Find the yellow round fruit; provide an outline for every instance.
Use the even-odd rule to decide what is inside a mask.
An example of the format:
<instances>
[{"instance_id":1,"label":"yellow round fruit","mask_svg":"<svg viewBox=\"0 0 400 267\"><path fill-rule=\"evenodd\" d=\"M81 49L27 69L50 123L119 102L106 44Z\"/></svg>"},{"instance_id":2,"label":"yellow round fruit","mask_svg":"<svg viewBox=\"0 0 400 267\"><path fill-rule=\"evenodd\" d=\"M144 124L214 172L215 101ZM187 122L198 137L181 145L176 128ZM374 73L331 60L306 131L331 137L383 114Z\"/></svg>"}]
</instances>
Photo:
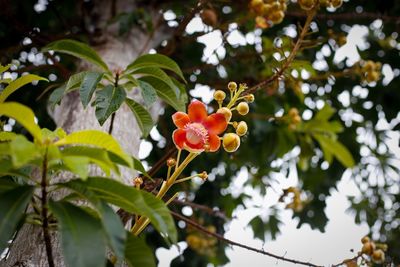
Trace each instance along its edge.
<instances>
[{"instance_id":1,"label":"yellow round fruit","mask_svg":"<svg viewBox=\"0 0 400 267\"><path fill-rule=\"evenodd\" d=\"M384 252L380 249L378 249L373 252L371 257L374 263L380 264L384 262L385 260L385 256Z\"/></svg>"},{"instance_id":2,"label":"yellow round fruit","mask_svg":"<svg viewBox=\"0 0 400 267\"><path fill-rule=\"evenodd\" d=\"M237 108L236 108L239 114L242 115L246 115L249 111L249 106L247 102L240 102L237 106Z\"/></svg>"},{"instance_id":3,"label":"yellow round fruit","mask_svg":"<svg viewBox=\"0 0 400 267\"><path fill-rule=\"evenodd\" d=\"M248 129L247 123L243 121L239 122L239 123L236 128L236 133L240 136L242 136L246 134Z\"/></svg>"},{"instance_id":4,"label":"yellow round fruit","mask_svg":"<svg viewBox=\"0 0 400 267\"><path fill-rule=\"evenodd\" d=\"M366 236L362 238L361 241L363 244L368 243L366 242L370 242L370 238L367 236Z\"/></svg>"},{"instance_id":5,"label":"yellow round fruit","mask_svg":"<svg viewBox=\"0 0 400 267\"><path fill-rule=\"evenodd\" d=\"M214 99L218 101L222 101L226 98L226 94L225 92L221 90L217 90L216 92L215 90L213 97L214 95Z\"/></svg>"},{"instance_id":6,"label":"yellow round fruit","mask_svg":"<svg viewBox=\"0 0 400 267\"><path fill-rule=\"evenodd\" d=\"M236 82L229 82L228 85L228 89L231 91L235 91L237 89L237 85Z\"/></svg>"}]
</instances>

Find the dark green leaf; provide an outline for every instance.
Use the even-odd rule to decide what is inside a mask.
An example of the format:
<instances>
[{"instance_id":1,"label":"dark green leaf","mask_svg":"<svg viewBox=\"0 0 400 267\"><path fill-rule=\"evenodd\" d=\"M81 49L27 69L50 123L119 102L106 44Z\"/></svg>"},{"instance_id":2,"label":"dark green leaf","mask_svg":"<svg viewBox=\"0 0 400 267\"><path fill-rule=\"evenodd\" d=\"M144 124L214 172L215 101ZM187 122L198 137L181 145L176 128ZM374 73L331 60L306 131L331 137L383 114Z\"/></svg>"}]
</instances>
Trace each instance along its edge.
<instances>
[{"instance_id":1,"label":"dark green leaf","mask_svg":"<svg viewBox=\"0 0 400 267\"><path fill-rule=\"evenodd\" d=\"M143 98L144 102L147 107L151 106L156 100L157 98L157 94L155 90L150 84L143 81L139 80L139 86L141 90L141 94Z\"/></svg>"},{"instance_id":2,"label":"dark green leaf","mask_svg":"<svg viewBox=\"0 0 400 267\"><path fill-rule=\"evenodd\" d=\"M60 225L61 239L61 243L66 264L71 267L98 267L105 266L106 260L106 245L102 225L99 219L92 216L88 212L81 208L64 201L56 202L51 201L49 204L51 210L57 219Z\"/></svg>"},{"instance_id":3,"label":"dark green leaf","mask_svg":"<svg viewBox=\"0 0 400 267\"><path fill-rule=\"evenodd\" d=\"M103 77L103 73L95 72L87 72L83 79L82 83L80 87L80 98L84 108L86 108L90 101L91 101L93 94L96 89L97 85Z\"/></svg>"},{"instance_id":4,"label":"dark green leaf","mask_svg":"<svg viewBox=\"0 0 400 267\"><path fill-rule=\"evenodd\" d=\"M128 237L126 242L125 251L125 258L128 263L131 267L155 267L156 265L154 255L151 249L147 245L144 239L138 237L128 232Z\"/></svg>"},{"instance_id":5,"label":"dark green leaf","mask_svg":"<svg viewBox=\"0 0 400 267\"><path fill-rule=\"evenodd\" d=\"M12 236L16 228L18 223L22 217L27 206L32 196L34 191L34 186L19 186L7 191L1 193L0 196L0 251L3 251L7 246L8 241Z\"/></svg>"},{"instance_id":6,"label":"dark green leaf","mask_svg":"<svg viewBox=\"0 0 400 267\"><path fill-rule=\"evenodd\" d=\"M103 125L108 118L111 114L118 110L118 109L125 99L126 95L125 90L120 87L115 87L111 85L107 85L104 89L97 91L96 96L95 103L96 109L95 113L100 125Z\"/></svg>"},{"instance_id":7,"label":"dark green leaf","mask_svg":"<svg viewBox=\"0 0 400 267\"><path fill-rule=\"evenodd\" d=\"M108 68L106 64L93 49L86 44L73 40L67 39L56 41L49 44L43 48L44 51L48 51L52 50L57 52L64 53L83 59L96 65L100 67L104 70L108 71Z\"/></svg>"},{"instance_id":8,"label":"dark green leaf","mask_svg":"<svg viewBox=\"0 0 400 267\"><path fill-rule=\"evenodd\" d=\"M88 72L86 71L82 72L81 72L71 75L67 83L66 84L66 92L72 91L78 89L80 86L84 78Z\"/></svg>"},{"instance_id":9,"label":"dark green leaf","mask_svg":"<svg viewBox=\"0 0 400 267\"><path fill-rule=\"evenodd\" d=\"M141 129L143 138L146 138L150 132L154 124L153 120L152 120L151 116L147 110L139 104L133 100L126 97L125 102L128 106L132 112L135 117L139 127Z\"/></svg>"},{"instance_id":10,"label":"dark green leaf","mask_svg":"<svg viewBox=\"0 0 400 267\"><path fill-rule=\"evenodd\" d=\"M53 109L56 105L60 103L63 97L66 90L65 85L62 86L54 90L50 95L48 101L49 106Z\"/></svg>"}]
</instances>

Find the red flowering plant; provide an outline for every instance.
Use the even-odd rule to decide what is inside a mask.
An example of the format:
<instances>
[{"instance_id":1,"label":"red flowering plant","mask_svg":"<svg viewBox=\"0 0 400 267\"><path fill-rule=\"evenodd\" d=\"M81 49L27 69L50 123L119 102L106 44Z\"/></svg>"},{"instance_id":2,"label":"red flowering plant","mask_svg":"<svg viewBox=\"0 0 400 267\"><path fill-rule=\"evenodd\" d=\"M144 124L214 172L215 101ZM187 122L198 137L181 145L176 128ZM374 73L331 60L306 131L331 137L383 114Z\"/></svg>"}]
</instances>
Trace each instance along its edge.
<instances>
[{"instance_id":1,"label":"red flowering plant","mask_svg":"<svg viewBox=\"0 0 400 267\"><path fill-rule=\"evenodd\" d=\"M162 199L171 187L175 184L187 181L197 177L206 180L208 175L206 171L201 172L187 177L180 177L186 166L195 158L203 152L215 152L219 150L221 143L225 151L230 152L235 152L240 145L240 136L247 134L247 124L243 121L231 121L232 117L232 111L236 111L241 115L246 115L249 110L248 103L254 102L254 95L250 94L242 95L246 88L245 84L239 84L239 88L235 82L228 83L228 89L230 93L230 100L225 107L223 104L227 94L223 90L217 90L214 94L214 98L218 103L219 108L216 112L208 115L206 105L202 102L198 100L193 100L188 107L188 113L180 112L173 113L172 120L177 128L172 135L173 141L178 151L176 158L170 158L165 162L168 167L167 174L156 197ZM136 235L140 234L150 222L148 218L139 216L136 220L134 225L131 230ZM235 133L231 132L224 134L222 138L220 137L226 130L229 124L235 129ZM183 149L189 152L184 160L180 161L181 153ZM135 186L139 187L142 182L141 178L135 178ZM176 198L178 194L178 192L167 201L167 205Z\"/></svg>"}]
</instances>

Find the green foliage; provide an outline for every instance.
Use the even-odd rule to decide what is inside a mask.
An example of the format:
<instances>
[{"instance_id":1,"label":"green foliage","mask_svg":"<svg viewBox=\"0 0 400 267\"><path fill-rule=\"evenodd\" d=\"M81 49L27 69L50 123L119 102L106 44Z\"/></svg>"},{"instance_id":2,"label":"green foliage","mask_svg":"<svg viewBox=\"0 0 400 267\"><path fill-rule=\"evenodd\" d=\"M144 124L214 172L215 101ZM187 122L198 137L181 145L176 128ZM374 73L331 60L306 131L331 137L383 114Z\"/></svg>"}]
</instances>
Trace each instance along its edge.
<instances>
[{"instance_id":1,"label":"green foliage","mask_svg":"<svg viewBox=\"0 0 400 267\"><path fill-rule=\"evenodd\" d=\"M34 186L14 186L0 193L0 251L2 251L8 246L8 242L11 238L20 220L23 218L25 210L32 197L34 190ZM4 186L3 182L0 183ZM7 185L10 185L9 181ZM1 177L0 181L3 179Z\"/></svg>"},{"instance_id":2,"label":"green foliage","mask_svg":"<svg viewBox=\"0 0 400 267\"><path fill-rule=\"evenodd\" d=\"M133 100L126 97L125 102L128 106L132 112L135 117L139 127L141 130L144 138L146 138L150 132L154 124L154 123L151 116L148 111L139 104Z\"/></svg>"},{"instance_id":3,"label":"green foliage","mask_svg":"<svg viewBox=\"0 0 400 267\"><path fill-rule=\"evenodd\" d=\"M155 267L156 265L154 256L152 252L148 247L145 242L142 238L137 237L130 233L128 233L125 252L125 256L126 260L131 267Z\"/></svg>"},{"instance_id":4,"label":"green foliage","mask_svg":"<svg viewBox=\"0 0 400 267\"><path fill-rule=\"evenodd\" d=\"M26 75L25 75L9 83L7 87L6 86L2 92L1 90L0 97L0 103L3 103L9 95L10 95L23 86L33 81L37 81L41 80L48 81L48 80L42 77L36 75L30 74Z\"/></svg>"},{"instance_id":5,"label":"green foliage","mask_svg":"<svg viewBox=\"0 0 400 267\"><path fill-rule=\"evenodd\" d=\"M103 73L93 72L87 72L84 77L81 84L80 89L80 97L84 108L86 108L88 104L89 104L96 89L97 85L100 81L102 79ZM106 87L105 89L100 92L106 91Z\"/></svg>"},{"instance_id":6,"label":"green foliage","mask_svg":"<svg viewBox=\"0 0 400 267\"><path fill-rule=\"evenodd\" d=\"M102 126L108 118L112 114L117 111L126 98L126 94L123 88L119 86L116 87L112 85L107 85L104 89L97 92L96 97L94 104L96 107L96 117Z\"/></svg>"}]
</instances>

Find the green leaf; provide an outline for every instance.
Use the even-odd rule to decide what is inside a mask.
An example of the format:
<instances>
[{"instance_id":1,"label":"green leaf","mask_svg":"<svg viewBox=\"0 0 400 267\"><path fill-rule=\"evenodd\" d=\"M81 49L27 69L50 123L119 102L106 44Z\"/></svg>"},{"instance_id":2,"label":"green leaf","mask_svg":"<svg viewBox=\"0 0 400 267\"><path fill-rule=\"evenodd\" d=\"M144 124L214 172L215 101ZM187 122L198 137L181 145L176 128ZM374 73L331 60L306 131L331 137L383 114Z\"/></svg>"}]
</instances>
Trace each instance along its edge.
<instances>
[{"instance_id":1,"label":"green leaf","mask_svg":"<svg viewBox=\"0 0 400 267\"><path fill-rule=\"evenodd\" d=\"M73 40L67 39L56 41L49 44L43 48L44 51L48 51L52 50L57 52L64 53L83 59L98 66L104 70L109 72L108 68L106 64L94 50L86 44Z\"/></svg>"},{"instance_id":2,"label":"green leaf","mask_svg":"<svg viewBox=\"0 0 400 267\"><path fill-rule=\"evenodd\" d=\"M133 72L132 73L132 74L136 74L142 76L140 77L145 77L149 76L157 79L163 82L167 85L172 89L175 90L176 87L169 76L162 70L158 68L151 67L147 67L145 68L141 68Z\"/></svg>"},{"instance_id":3,"label":"green leaf","mask_svg":"<svg viewBox=\"0 0 400 267\"><path fill-rule=\"evenodd\" d=\"M128 263L130 267L155 267L156 265L154 255L151 249L147 245L144 239L138 237L128 232L128 237L126 242L125 251L125 258Z\"/></svg>"},{"instance_id":4,"label":"green leaf","mask_svg":"<svg viewBox=\"0 0 400 267\"><path fill-rule=\"evenodd\" d=\"M58 202L49 201L49 207L57 219L60 225L61 239L61 243L66 264L71 267L98 267L105 266L106 260L106 245L102 225L100 221L85 210L70 203L62 201Z\"/></svg>"},{"instance_id":5,"label":"green leaf","mask_svg":"<svg viewBox=\"0 0 400 267\"><path fill-rule=\"evenodd\" d=\"M16 187L21 186L13 180L10 176L5 176L7 177L1 177L0 180L0 194L2 194L2 193L10 190Z\"/></svg>"},{"instance_id":6,"label":"green leaf","mask_svg":"<svg viewBox=\"0 0 400 267\"><path fill-rule=\"evenodd\" d=\"M41 131L39 127L35 122L34 118L34 114L31 109L25 106L15 102L8 102L6 103L0 103L0 116L4 115L5 116L10 117L14 119L24 127L37 141L41 142L42 140Z\"/></svg>"},{"instance_id":7,"label":"green leaf","mask_svg":"<svg viewBox=\"0 0 400 267\"><path fill-rule=\"evenodd\" d=\"M143 98L145 105L145 106L149 107L150 106L155 102L157 98L157 94L155 90L149 83L139 80L138 82L141 90L141 94Z\"/></svg>"},{"instance_id":8,"label":"green leaf","mask_svg":"<svg viewBox=\"0 0 400 267\"><path fill-rule=\"evenodd\" d=\"M132 99L127 98L126 97L125 102L128 106L134 115L138 124L139 127L142 132L142 136L145 138L147 137L153 127L154 123L148 111L143 107Z\"/></svg>"},{"instance_id":9,"label":"green leaf","mask_svg":"<svg viewBox=\"0 0 400 267\"><path fill-rule=\"evenodd\" d=\"M318 112L313 119L313 120L326 121L330 119L336 111L336 110L329 105L330 104L325 104L323 108L319 111Z\"/></svg>"},{"instance_id":10,"label":"green leaf","mask_svg":"<svg viewBox=\"0 0 400 267\"><path fill-rule=\"evenodd\" d=\"M156 91L158 96L171 106L178 111L185 111L185 104L179 97L178 99L177 92L179 90L176 90L172 88L167 84L161 80L150 76L144 76L146 77L141 77L140 80L144 81L152 85L153 87Z\"/></svg>"},{"instance_id":11,"label":"green leaf","mask_svg":"<svg viewBox=\"0 0 400 267\"><path fill-rule=\"evenodd\" d=\"M102 203L99 209L102 219L102 223L106 234L107 240L110 246L118 259L123 260L125 247L125 242L127 238L127 234L121 221L119 217L110 206L103 202Z\"/></svg>"},{"instance_id":12,"label":"green leaf","mask_svg":"<svg viewBox=\"0 0 400 267\"><path fill-rule=\"evenodd\" d=\"M249 224L251 227L252 228L254 237L259 239L263 241L265 241L265 226L263 221L259 216L255 217L249 222Z\"/></svg>"},{"instance_id":13,"label":"green leaf","mask_svg":"<svg viewBox=\"0 0 400 267\"><path fill-rule=\"evenodd\" d=\"M62 157L62 160L67 169L73 173L74 173L80 177L80 178L85 179L88 177L88 171L89 159L88 157L80 156L66 156Z\"/></svg>"},{"instance_id":14,"label":"green leaf","mask_svg":"<svg viewBox=\"0 0 400 267\"><path fill-rule=\"evenodd\" d=\"M170 58L164 55L158 54L148 54L142 56L138 58L126 68L126 73L145 67L156 67L170 70L177 74L182 80L186 82L182 72L177 63Z\"/></svg>"},{"instance_id":15,"label":"green leaf","mask_svg":"<svg viewBox=\"0 0 400 267\"><path fill-rule=\"evenodd\" d=\"M10 240L16 228L18 223L22 218L27 205L30 201L34 191L34 186L19 186L12 189L4 192L0 194L0 251L3 251L8 245L8 240Z\"/></svg>"},{"instance_id":16,"label":"green leaf","mask_svg":"<svg viewBox=\"0 0 400 267\"><path fill-rule=\"evenodd\" d=\"M100 148L113 153L119 157L130 166L132 166L132 161L131 157L126 154L122 149L118 142L110 135L101 131L93 130L84 130L82 131L77 131L54 143L56 146L69 145L91 145Z\"/></svg>"},{"instance_id":17,"label":"green leaf","mask_svg":"<svg viewBox=\"0 0 400 267\"><path fill-rule=\"evenodd\" d=\"M188 97L187 92L184 84L181 83L174 78L172 76L171 79L175 85L178 89L179 94L179 101L185 105L185 107L189 100Z\"/></svg>"},{"instance_id":18,"label":"green leaf","mask_svg":"<svg viewBox=\"0 0 400 267\"><path fill-rule=\"evenodd\" d=\"M107 85L104 89L97 91L96 96L95 102L96 109L95 113L100 125L103 125L108 118L111 114L118 110L118 109L126 98L126 92L121 86L115 87L112 85Z\"/></svg>"},{"instance_id":19,"label":"green leaf","mask_svg":"<svg viewBox=\"0 0 400 267\"><path fill-rule=\"evenodd\" d=\"M0 64L0 74L8 70L11 66L11 64L9 64L5 66L4 66Z\"/></svg>"},{"instance_id":20,"label":"green leaf","mask_svg":"<svg viewBox=\"0 0 400 267\"><path fill-rule=\"evenodd\" d=\"M72 91L79 88L84 78L88 72L86 71L82 71L84 72L81 72L71 75L66 84L66 92Z\"/></svg>"},{"instance_id":21,"label":"green leaf","mask_svg":"<svg viewBox=\"0 0 400 267\"><path fill-rule=\"evenodd\" d=\"M0 103L4 102L8 96L23 86L33 81L37 81L42 80L48 81L48 80L42 77L36 75L30 74L26 75L25 75L11 82L0 94Z\"/></svg>"},{"instance_id":22,"label":"green leaf","mask_svg":"<svg viewBox=\"0 0 400 267\"><path fill-rule=\"evenodd\" d=\"M95 72L87 72L83 79L80 89L80 98L82 102L84 108L86 108L92 98L93 94L96 89L97 85L103 77L103 73Z\"/></svg>"},{"instance_id":23,"label":"green leaf","mask_svg":"<svg viewBox=\"0 0 400 267\"><path fill-rule=\"evenodd\" d=\"M170 213L164 202L158 199L152 194L139 190L131 186L125 185L115 180L102 177L89 177L86 181L78 180L73 180L63 184L60 184L85 195L90 191L95 193L97 197L112 204L120 207L129 212L144 216L150 219L156 229L166 238L168 238L175 243L177 239L177 234L174 222Z\"/></svg>"},{"instance_id":24,"label":"green leaf","mask_svg":"<svg viewBox=\"0 0 400 267\"><path fill-rule=\"evenodd\" d=\"M10 143L10 151L13 164L13 166L17 168L21 167L32 160L40 155L39 151L35 145L31 142L26 139L27 138L21 135L19 135L11 142Z\"/></svg>"},{"instance_id":25,"label":"green leaf","mask_svg":"<svg viewBox=\"0 0 400 267\"><path fill-rule=\"evenodd\" d=\"M63 97L65 92L66 92L66 88L65 85L62 86L54 90L50 95L48 101L49 106L53 109L56 105L60 103Z\"/></svg>"},{"instance_id":26,"label":"green leaf","mask_svg":"<svg viewBox=\"0 0 400 267\"><path fill-rule=\"evenodd\" d=\"M354 166L355 164L353 157L347 148L341 143L339 141L332 138L329 138L321 134L318 134L314 133L313 136L318 142L324 151L329 152L327 156L327 161L330 160L329 155L329 153L333 154L344 167L350 168Z\"/></svg>"},{"instance_id":27,"label":"green leaf","mask_svg":"<svg viewBox=\"0 0 400 267\"><path fill-rule=\"evenodd\" d=\"M12 139L13 141L16 137L18 135L13 132L8 132L2 131L4 132L0 132L0 142L12 141Z\"/></svg>"},{"instance_id":28,"label":"green leaf","mask_svg":"<svg viewBox=\"0 0 400 267\"><path fill-rule=\"evenodd\" d=\"M139 160L134 157L132 157L133 163L133 169L137 170L139 171L147 177L152 180L152 179L149 175L145 170L145 169L140 160Z\"/></svg>"}]
</instances>

